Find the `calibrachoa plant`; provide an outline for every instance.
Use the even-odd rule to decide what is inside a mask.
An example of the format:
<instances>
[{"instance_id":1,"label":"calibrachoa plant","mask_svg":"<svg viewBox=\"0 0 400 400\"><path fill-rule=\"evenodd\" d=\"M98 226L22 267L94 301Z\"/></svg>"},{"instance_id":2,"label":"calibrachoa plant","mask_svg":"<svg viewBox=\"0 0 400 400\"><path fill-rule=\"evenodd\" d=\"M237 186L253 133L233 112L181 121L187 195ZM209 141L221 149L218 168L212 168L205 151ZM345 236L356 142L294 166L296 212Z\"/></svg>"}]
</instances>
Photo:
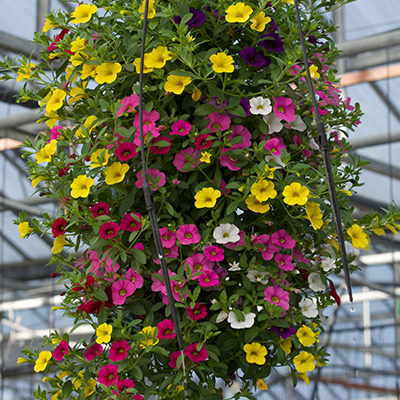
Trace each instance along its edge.
<instances>
[{"instance_id":1,"label":"calibrachoa plant","mask_svg":"<svg viewBox=\"0 0 400 400\"><path fill-rule=\"evenodd\" d=\"M180 353L143 194L143 180L139 150L138 80L144 4L135 0L92 0L89 4L77 3L74 12L51 12L35 42L45 45L39 65L21 57L17 81L29 82L21 92L20 101L37 100L48 130L25 144L25 156L34 188L60 203L56 219L44 217L29 223L24 212L17 221L22 239L34 234L51 234L54 239L51 262L60 264L57 275L66 286L61 307L76 327L84 324L92 327L92 339L72 342L69 334L50 333L40 349L26 349L19 362L34 362L34 371L46 373L51 390L34 392L37 399L140 399L155 395L163 399L221 399L222 391L215 382L241 380L243 390L233 398L251 398L254 387L267 390L266 379L275 368L285 366L296 383L297 376L309 382L307 373L327 363L327 355L317 339L323 329L323 309L339 300L329 276L342 270L322 159L318 147L313 108L306 83L293 2L289 0L235 2L230 0L150 1L144 70L144 131L148 173L184 343L184 361ZM319 15L321 9L336 5L336 1L323 1L307 10L302 3L302 21L318 105L329 135L330 155L346 241L357 249L368 249L372 232L379 235L398 229L399 212L393 208L354 221L348 199L360 184L361 160L343 165L341 160L351 158L346 133L360 123L361 110L340 96L333 64L338 53L329 35L334 29ZM5 61L2 68L13 70L12 63Z\"/></svg>"}]
</instances>

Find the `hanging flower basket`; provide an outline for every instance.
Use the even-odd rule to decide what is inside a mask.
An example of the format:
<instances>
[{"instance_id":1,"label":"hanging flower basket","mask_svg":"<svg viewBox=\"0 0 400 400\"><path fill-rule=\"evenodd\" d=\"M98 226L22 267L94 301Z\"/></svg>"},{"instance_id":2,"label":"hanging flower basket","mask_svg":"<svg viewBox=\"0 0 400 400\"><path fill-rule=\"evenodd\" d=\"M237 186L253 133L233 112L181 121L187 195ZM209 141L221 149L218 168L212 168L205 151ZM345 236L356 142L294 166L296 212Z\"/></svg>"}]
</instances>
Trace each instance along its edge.
<instances>
[{"instance_id":1,"label":"hanging flower basket","mask_svg":"<svg viewBox=\"0 0 400 400\"><path fill-rule=\"evenodd\" d=\"M44 217L29 223L24 212L18 220L21 237L47 233L55 238L50 262L59 264L57 276L65 285L61 308L74 326L70 333L50 332L39 349L27 350L20 362L34 362L34 371L47 373L50 389L34 392L37 399L146 399L153 395L163 399L222 399L222 386L239 379L243 390L233 398L253 398L254 388L267 389L268 375L283 366L296 383L298 376L308 382L307 373L325 364L328 356L317 339L323 330L324 309L340 300L329 276L343 271L322 158L316 142L315 114L307 85L293 2L288 0L250 2L216 1L150 1L144 68L144 134L148 173L182 335L184 358L180 351L144 197L140 154L139 77L144 4L133 0L93 0L88 4L78 4L72 13L55 11L48 16L43 32L34 39L45 46L39 65L21 57L17 80L38 84L41 90L22 89L20 101L37 100L48 130L23 146L33 186L44 195L59 202L57 218ZM390 208L385 214L374 213L354 222L349 198L357 189L362 162L351 157L345 134L360 122L360 107L340 98L334 64L338 52L329 35L335 29L324 21L319 10L336 5L335 1L319 1L320 7L305 9L313 1L300 4L310 69L320 111L329 135L329 151L345 236L356 249L369 249L369 234L397 228L399 212ZM92 337L71 341L71 333L82 324L91 327ZM13 68L6 60L2 67Z\"/></svg>"}]
</instances>

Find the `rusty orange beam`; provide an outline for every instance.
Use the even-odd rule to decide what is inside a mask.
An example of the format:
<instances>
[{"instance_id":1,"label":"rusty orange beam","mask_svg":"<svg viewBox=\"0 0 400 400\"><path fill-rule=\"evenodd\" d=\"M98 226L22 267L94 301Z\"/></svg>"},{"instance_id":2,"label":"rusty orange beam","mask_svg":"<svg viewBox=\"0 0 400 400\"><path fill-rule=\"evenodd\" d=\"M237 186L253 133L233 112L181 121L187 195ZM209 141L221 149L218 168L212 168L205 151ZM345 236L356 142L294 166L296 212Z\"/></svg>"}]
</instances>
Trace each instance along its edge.
<instances>
[{"instance_id":1,"label":"rusty orange beam","mask_svg":"<svg viewBox=\"0 0 400 400\"><path fill-rule=\"evenodd\" d=\"M376 81L400 76L400 63L390 64L392 65L378 67L360 71L349 72L339 75L341 82L337 87L344 87L357 84L359 83Z\"/></svg>"}]
</instances>

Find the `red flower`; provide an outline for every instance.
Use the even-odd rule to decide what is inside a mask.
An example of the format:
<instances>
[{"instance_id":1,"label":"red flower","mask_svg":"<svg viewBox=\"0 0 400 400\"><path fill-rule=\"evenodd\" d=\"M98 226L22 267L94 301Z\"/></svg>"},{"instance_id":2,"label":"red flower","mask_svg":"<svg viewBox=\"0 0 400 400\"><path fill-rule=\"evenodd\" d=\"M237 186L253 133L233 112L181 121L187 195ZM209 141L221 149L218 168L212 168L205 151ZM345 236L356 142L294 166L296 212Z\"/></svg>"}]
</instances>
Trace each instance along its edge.
<instances>
[{"instance_id":1,"label":"red flower","mask_svg":"<svg viewBox=\"0 0 400 400\"><path fill-rule=\"evenodd\" d=\"M163 319L165 320L159 322L157 326L158 330L157 338L160 339L172 339L176 337L176 335L173 331L175 327L174 328L174 324L171 320L167 319Z\"/></svg>"},{"instance_id":2,"label":"red flower","mask_svg":"<svg viewBox=\"0 0 400 400\"><path fill-rule=\"evenodd\" d=\"M78 306L78 311L82 312L86 312L88 314L98 314L101 310L103 306L103 302L101 301L95 301L91 299L87 302L84 302Z\"/></svg>"},{"instance_id":3,"label":"red flower","mask_svg":"<svg viewBox=\"0 0 400 400\"><path fill-rule=\"evenodd\" d=\"M52 230L53 238L55 238L66 233L65 228L66 224L66 220L64 218L60 218L55 220L52 226Z\"/></svg>"},{"instance_id":4,"label":"red flower","mask_svg":"<svg viewBox=\"0 0 400 400\"><path fill-rule=\"evenodd\" d=\"M83 292L87 289L94 284L95 280L96 279L92 276L87 276L85 286L80 285L82 284L75 283L72 288L73 291L77 292L81 291Z\"/></svg>"},{"instance_id":5,"label":"red flower","mask_svg":"<svg viewBox=\"0 0 400 400\"><path fill-rule=\"evenodd\" d=\"M92 206L90 210L94 218L96 218L101 215L108 215L109 213L109 206L107 202L98 202Z\"/></svg>"},{"instance_id":6,"label":"red flower","mask_svg":"<svg viewBox=\"0 0 400 400\"><path fill-rule=\"evenodd\" d=\"M189 305L187 309L187 314L191 320L197 321L197 320L205 318L207 315L207 311L206 306L203 305L199 303L197 303L196 302L195 307L191 308Z\"/></svg>"},{"instance_id":7,"label":"red flower","mask_svg":"<svg viewBox=\"0 0 400 400\"><path fill-rule=\"evenodd\" d=\"M98 382L107 386L108 387L112 386L117 383L118 379L117 373L118 367L118 366L113 364L110 364L103 366L100 370L98 374Z\"/></svg>"},{"instance_id":8,"label":"red flower","mask_svg":"<svg viewBox=\"0 0 400 400\"><path fill-rule=\"evenodd\" d=\"M100 344L96 343L93 344L93 345L88 348L84 351L83 355L88 361L92 361L95 357L101 354L103 350L103 348Z\"/></svg>"},{"instance_id":9,"label":"red flower","mask_svg":"<svg viewBox=\"0 0 400 400\"><path fill-rule=\"evenodd\" d=\"M210 148L213 142L212 140L207 140L208 137L211 137L211 135L207 134L201 134L197 136L194 141L195 147L199 150Z\"/></svg>"},{"instance_id":10,"label":"red flower","mask_svg":"<svg viewBox=\"0 0 400 400\"><path fill-rule=\"evenodd\" d=\"M151 147L148 149L154 154L167 154L170 150L171 140L168 138L163 136L159 136L161 137L153 138L151 142ZM162 141L164 142L168 142L170 144L167 146L157 146L157 143Z\"/></svg>"},{"instance_id":11,"label":"red flower","mask_svg":"<svg viewBox=\"0 0 400 400\"><path fill-rule=\"evenodd\" d=\"M128 160L134 157L138 154L137 150L137 146L134 143L130 142L122 142L115 151L114 153L118 158L121 162L127 161Z\"/></svg>"},{"instance_id":12,"label":"red flower","mask_svg":"<svg viewBox=\"0 0 400 400\"><path fill-rule=\"evenodd\" d=\"M142 218L140 214L135 212L127 214L121 219L121 223L120 228L123 230L131 232L138 231L140 230L142 226L141 222Z\"/></svg>"},{"instance_id":13,"label":"red flower","mask_svg":"<svg viewBox=\"0 0 400 400\"><path fill-rule=\"evenodd\" d=\"M112 221L102 224L99 231L99 236L103 239L110 239L116 236L119 232L120 228L118 224Z\"/></svg>"},{"instance_id":14,"label":"red flower","mask_svg":"<svg viewBox=\"0 0 400 400\"><path fill-rule=\"evenodd\" d=\"M199 351L197 348L198 344L197 342L187 346L184 351L184 353L190 360L194 362L198 362L206 360L208 356L208 353L205 347L202 347Z\"/></svg>"}]
</instances>

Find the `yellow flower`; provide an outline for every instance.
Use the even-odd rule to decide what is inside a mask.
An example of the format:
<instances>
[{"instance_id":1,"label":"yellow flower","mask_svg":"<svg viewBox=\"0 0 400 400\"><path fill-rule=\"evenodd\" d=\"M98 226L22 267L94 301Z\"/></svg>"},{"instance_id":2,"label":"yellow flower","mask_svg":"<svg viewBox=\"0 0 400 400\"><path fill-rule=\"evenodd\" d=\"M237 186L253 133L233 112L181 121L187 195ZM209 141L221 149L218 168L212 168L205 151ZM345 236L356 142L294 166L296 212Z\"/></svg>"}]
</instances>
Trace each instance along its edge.
<instances>
[{"instance_id":1,"label":"yellow flower","mask_svg":"<svg viewBox=\"0 0 400 400\"><path fill-rule=\"evenodd\" d=\"M300 183L294 182L293 183L287 186L285 186L283 193L284 198L283 200L286 204L291 205L303 205L307 203L308 199L309 191L306 187L301 185Z\"/></svg>"},{"instance_id":2,"label":"yellow flower","mask_svg":"<svg viewBox=\"0 0 400 400\"><path fill-rule=\"evenodd\" d=\"M145 64L147 68L162 68L165 66L166 62L167 61L172 59L172 53L168 51L167 47L163 46L158 46L158 47L154 49L149 53L145 55Z\"/></svg>"},{"instance_id":3,"label":"yellow flower","mask_svg":"<svg viewBox=\"0 0 400 400\"><path fill-rule=\"evenodd\" d=\"M43 29L43 31L44 33L48 31L52 28L56 28L60 27L56 24L55 24L47 18L46 17L45 23Z\"/></svg>"},{"instance_id":4,"label":"yellow flower","mask_svg":"<svg viewBox=\"0 0 400 400\"><path fill-rule=\"evenodd\" d=\"M250 20L252 23L250 26L251 29L259 32L263 32L265 29L266 24L268 24L271 20L271 18L267 16L268 17L266 17L264 12L260 12L254 17Z\"/></svg>"},{"instance_id":5,"label":"yellow flower","mask_svg":"<svg viewBox=\"0 0 400 400\"><path fill-rule=\"evenodd\" d=\"M147 340L140 341L140 346L141 348L145 348L149 346L153 346L157 344L159 341L155 335L155 332L156 328L151 326L146 326L148 327L142 328L144 329L138 333L141 333L146 339Z\"/></svg>"},{"instance_id":6,"label":"yellow flower","mask_svg":"<svg viewBox=\"0 0 400 400\"><path fill-rule=\"evenodd\" d=\"M48 142L40 151L36 153L35 158L38 164L42 163L43 162L50 162L51 160L51 156L56 153L57 149L57 141L55 140L51 140L49 144Z\"/></svg>"},{"instance_id":7,"label":"yellow flower","mask_svg":"<svg viewBox=\"0 0 400 400\"><path fill-rule=\"evenodd\" d=\"M246 361L249 363L255 363L259 365L263 365L266 361L265 357L268 353L266 347L257 342L253 342L250 344L245 344L243 348L243 349L246 353Z\"/></svg>"},{"instance_id":8,"label":"yellow flower","mask_svg":"<svg viewBox=\"0 0 400 400\"><path fill-rule=\"evenodd\" d=\"M56 111L59 109L63 106L63 102L67 94L66 92L60 89L56 89L51 96L46 105L46 112Z\"/></svg>"},{"instance_id":9,"label":"yellow flower","mask_svg":"<svg viewBox=\"0 0 400 400\"><path fill-rule=\"evenodd\" d=\"M267 178L272 179L274 178L274 171L277 169L275 168L270 167L267 165L265 165L264 173L265 173Z\"/></svg>"},{"instance_id":10,"label":"yellow flower","mask_svg":"<svg viewBox=\"0 0 400 400\"><path fill-rule=\"evenodd\" d=\"M361 249L367 247L369 244L369 239L368 235L364 232L360 226L356 224L354 224L349 228L348 228L347 232L350 237L352 241L352 244L354 248Z\"/></svg>"},{"instance_id":11,"label":"yellow flower","mask_svg":"<svg viewBox=\"0 0 400 400\"><path fill-rule=\"evenodd\" d=\"M34 371L37 372L44 371L52 357L52 353L49 351L43 351L39 353L39 356L35 363Z\"/></svg>"},{"instance_id":12,"label":"yellow flower","mask_svg":"<svg viewBox=\"0 0 400 400\"><path fill-rule=\"evenodd\" d=\"M210 187L205 187L196 193L194 197L196 201L195 203L195 207L198 208L211 208L215 206L217 199L221 196L221 192L218 190L214 189Z\"/></svg>"},{"instance_id":13,"label":"yellow flower","mask_svg":"<svg viewBox=\"0 0 400 400\"><path fill-rule=\"evenodd\" d=\"M257 388L260 390L268 390L268 388L264 380L262 379L257 379Z\"/></svg>"},{"instance_id":14,"label":"yellow flower","mask_svg":"<svg viewBox=\"0 0 400 400\"><path fill-rule=\"evenodd\" d=\"M88 116L90 117L87 117L83 125L84 125L84 127L88 129L89 133L96 127L97 123L94 122L97 121L97 117L93 116ZM79 127L75 134L78 137L83 137L84 135L81 127Z\"/></svg>"},{"instance_id":15,"label":"yellow flower","mask_svg":"<svg viewBox=\"0 0 400 400\"><path fill-rule=\"evenodd\" d=\"M54 240L52 249L51 250L52 254L59 254L63 249L66 243L65 235L60 235Z\"/></svg>"},{"instance_id":16,"label":"yellow flower","mask_svg":"<svg viewBox=\"0 0 400 400\"><path fill-rule=\"evenodd\" d=\"M79 87L75 87L70 90L70 97L68 101L70 105L78 101L83 98L87 98L88 96L84 90L85 89L83 89Z\"/></svg>"},{"instance_id":17,"label":"yellow flower","mask_svg":"<svg viewBox=\"0 0 400 400\"><path fill-rule=\"evenodd\" d=\"M196 102L201 99L202 94L201 90L200 90L195 86L194 86L192 94L192 100Z\"/></svg>"},{"instance_id":18,"label":"yellow flower","mask_svg":"<svg viewBox=\"0 0 400 400\"><path fill-rule=\"evenodd\" d=\"M94 180L91 178L87 178L87 176L85 175L80 175L76 178L75 178L70 186L72 190L71 191L71 197L76 198L80 197L85 198L89 195L90 187L94 184Z\"/></svg>"},{"instance_id":19,"label":"yellow flower","mask_svg":"<svg viewBox=\"0 0 400 400\"><path fill-rule=\"evenodd\" d=\"M29 233L33 231L33 230L34 229L29 227L29 222L23 222L18 225L18 230L20 234L19 238L25 238L25 236Z\"/></svg>"},{"instance_id":20,"label":"yellow flower","mask_svg":"<svg viewBox=\"0 0 400 400\"><path fill-rule=\"evenodd\" d=\"M71 46L70 50L73 52L82 51L86 49L85 42L85 38L81 38L78 36L75 40L71 42Z\"/></svg>"},{"instance_id":21,"label":"yellow flower","mask_svg":"<svg viewBox=\"0 0 400 400\"><path fill-rule=\"evenodd\" d=\"M31 77L34 67L35 69L35 65L34 63L30 63L26 65L22 65L18 70L18 74L17 81L20 82L25 79L29 79Z\"/></svg>"},{"instance_id":22,"label":"yellow flower","mask_svg":"<svg viewBox=\"0 0 400 400\"><path fill-rule=\"evenodd\" d=\"M249 210L250 210L257 213L265 213L270 210L270 204L268 203L263 205L259 200L257 200L256 196L250 195L245 201L246 204Z\"/></svg>"},{"instance_id":23,"label":"yellow flower","mask_svg":"<svg viewBox=\"0 0 400 400\"><path fill-rule=\"evenodd\" d=\"M167 80L164 85L164 90L167 92L171 92L178 95L182 93L185 87L190 84L192 80L190 77L186 76L168 75Z\"/></svg>"},{"instance_id":24,"label":"yellow flower","mask_svg":"<svg viewBox=\"0 0 400 400\"><path fill-rule=\"evenodd\" d=\"M212 154L206 151L201 153L202 154L202 158L201 156L200 161L205 163L209 163L211 162L211 158Z\"/></svg>"},{"instance_id":25,"label":"yellow flower","mask_svg":"<svg viewBox=\"0 0 400 400\"><path fill-rule=\"evenodd\" d=\"M71 375L71 373L65 370L60 370L60 371L57 376L60 380L61 380L66 377Z\"/></svg>"},{"instance_id":26,"label":"yellow flower","mask_svg":"<svg viewBox=\"0 0 400 400\"><path fill-rule=\"evenodd\" d=\"M394 234L398 234L398 232L393 225L389 224L384 227L388 229ZM397 226L396 226L397 228L399 227Z\"/></svg>"},{"instance_id":27,"label":"yellow flower","mask_svg":"<svg viewBox=\"0 0 400 400\"><path fill-rule=\"evenodd\" d=\"M47 118L45 122L46 124L49 128L53 128L55 124L56 124L59 119L58 115L57 114L55 111L49 111L51 112L46 112L45 117L46 115L46 119Z\"/></svg>"},{"instance_id":28,"label":"yellow flower","mask_svg":"<svg viewBox=\"0 0 400 400\"><path fill-rule=\"evenodd\" d=\"M63 306L52 306L52 311L57 311L58 310L65 309L65 307Z\"/></svg>"},{"instance_id":29,"label":"yellow flower","mask_svg":"<svg viewBox=\"0 0 400 400\"><path fill-rule=\"evenodd\" d=\"M314 357L312 354L305 351L302 351L298 356L294 357L293 362L294 362L296 366L296 370L301 373L305 373L307 371L311 371L315 369L315 366L313 362L314 361Z\"/></svg>"},{"instance_id":30,"label":"yellow flower","mask_svg":"<svg viewBox=\"0 0 400 400\"><path fill-rule=\"evenodd\" d=\"M261 202L266 201L269 199L273 199L276 197L277 193L274 189L274 185L272 182L264 180L265 179L260 179L258 182L254 183L251 187L251 193L255 196L257 200Z\"/></svg>"},{"instance_id":31,"label":"yellow flower","mask_svg":"<svg viewBox=\"0 0 400 400\"><path fill-rule=\"evenodd\" d=\"M318 230L319 229L323 226L322 215L320 208L320 205L317 203L312 201L308 201L306 204L306 210L307 218L309 219L314 230Z\"/></svg>"},{"instance_id":32,"label":"yellow flower","mask_svg":"<svg viewBox=\"0 0 400 400\"><path fill-rule=\"evenodd\" d=\"M136 73L139 74L140 74L140 64L141 58L136 58L133 63L134 66L135 64L136 69ZM144 62L143 74L149 73L153 71L153 68L149 67L148 68ZM146 54L145 56L145 62L146 60Z\"/></svg>"},{"instance_id":33,"label":"yellow flower","mask_svg":"<svg viewBox=\"0 0 400 400\"><path fill-rule=\"evenodd\" d=\"M93 152L91 156L91 160L90 167L94 168L106 165L110 156L107 149L101 148ZM99 161L102 159L104 161Z\"/></svg>"},{"instance_id":34,"label":"yellow flower","mask_svg":"<svg viewBox=\"0 0 400 400\"><path fill-rule=\"evenodd\" d=\"M23 363L30 362L30 360L25 358L19 357L18 357L17 361L17 365L18 363L19 365Z\"/></svg>"},{"instance_id":35,"label":"yellow flower","mask_svg":"<svg viewBox=\"0 0 400 400\"><path fill-rule=\"evenodd\" d=\"M96 330L96 334L97 336L96 343L100 344L103 343L109 343L111 339L111 334L113 330L113 326L106 323L102 323Z\"/></svg>"},{"instance_id":36,"label":"yellow flower","mask_svg":"<svg viewBox=\"0 0 400 400\"><path fill-rule=\"evenodd\" d=\"M62 389L59 390L52 395L51 400L60 400L62 397Z\"/></svg>"},{"instance_id":37,"label":"yellow flower","mask_svg":"<svg viewBox=\"0 0 400 400\"><path fill-rule=\"evenodd\" d=\"M384 229L380 228L374 228L373 231L376 235L381 236L385 236L385 232Z\"/></svg>"},{"instance_id":38,"label":"yellow flower","mask_svg":"<svg viewBox=\"0 0 400 400\"><path fill-rule=\"evenodd\" d=\"M292 347L292 343L291 338L286 338L288 339L281 340L279 343L279 344L281 348L286 354L290 354L291 352Z\"/></svg>"},{"instance_id":39,"label":"yellow flower","mask_svg":"<svg viewBox=\"0 0 400 400\"><path fill-rule=\"evenodd\" d=\"M70 60L72 65L76 67L81 65L82 64L86 61L86 57L85 57L84 53L80 52L77 52L73 55L71 55Z\"/></svg>"},{"instance_id":40,"label":"yellow flower","mask_svg":"<svg viewBox=\"0 0 400 400\"><path fill-rule=\"evenodd\" d=\"M250 6L248 6L241 2L232 5L227 8L226 12L226 16L225 18L227 22L231 23L240 22L242 23L248 20L253 10Z\"/></svg>"},{"instance_id":41,"label":"yellow flower","mask_svg":"<svg viewBox=\"0 0 400 400\"><path fill-rule=\"evenodd\" d=\"M220 73L226 72L231 74L234 70L233 62L234 63L233 57L221 52L218 53L210 56L209 60L213 63L212 67L215 72Z\"/></svg>"},{"instance_id":42,"label":"yellow flower","mask_svg":"<svg viewBox=\"0 0 400 400\"><path fill-rule=\"evenodd\" d=\"M81 78L82 80L86 80L89 76L94 77L96 73L96 71L97 65L93 64L85 64L87 63L83 64L81 74Z\"/></svg>"},{"instance_id":43,"label":"yellow flower","mask_svg":"<svg viewBox=\"0 0 400 400\"><path fill-rule=\"evenodd\" d=\"M302 378L305 382L308 387L309 383L309 378L306 372L302 372L304 373L300 373L294 374L298 377Z\"/></svg>"},{"instance_id":44,"label":"yellow flower","mask_svg":"<svg viewBox=\"0 0 400 400\"><path fill-rule=\"evenodd\" d=\"M147 18L150 19L154 17L156 12L154 8L154 0L150 0L149 2L148 9L148 13ZM138 10L138 11L140 14L144 14L145 10L145 0L144 0ZM141 19L144 19L144 15L141 15Z\"/></svg>"},{"instance_id":45,"label":"yellow flower","mask_svg":"<svg viewBox=\"0 0 400 400\"><path fill-rule=\"evenodd\" d=\"M315 338L315 334L312 329L304 325L303 324L301 328L297 330L296 335L299 340L300 343L304 346L310 346L314 344L316 339Z\"/></svg>"},{"instance_id":46,"label":"yellow flower","mask_svg":"<svg viewBox=\"0 0 400 400\"><path fill-rule=\"evenodd\" d=\"M282 3L287 3L293 5L294 5L294 0L282 0Z\"/></svg>"},{"instance_id":47,"label":"yellow flower","mask_svg":"<svg viewBox=\"0 0 400 400\"><path fill-rule=\"evenodd\" d=\"M309 69L310 75L312 79L317 78L321 77L320 76L320 74L318 72L318 67L314 64L309 67Z\"/></svg>"},{"instance_id":48,"label":"yellow flower","mask_svg":"<svg viewBox=\"0 0 400 400\"><path fill-rule=\"evenodd\" d=\"M80 5L76 7L74 12L72 13L72 17L74 18L71 22L74 24L78 24L88 22L91 18L93 14L97 11L97 7L94 5L84 4L80 4Z\"/></svg>"},{"instance_id":49,"label":"yellow flower","mask_svg":"<svg viewBox=\"0 0 400 400\"><path fill-rule=\"evenodd\" d=\"M73 65L69 64L66 68L65 70L66 76L66 80L69 81L71 76L75 69ZM72 82L75 82L77 78L77 77L75 74L73 78L72 77Z\"/></svg>"},{"instance_id":50,"label":"yellow flower","mask_svg":"<svg viewBox=\"0 0 400 400\"><path fill-rule=\"evenodd\" d=\"M105 180L106 184L111 185L121 182L122 182L125 177L125 175L129 169L129 165L127 164L122 164L119 162L115 162L105 170Z\"/></svg>"},{"instance_id":51,"label":"yellow flower","mask_svg":"<svg viewBox=\"0 0 400 400\"><path fill-rule=\"evenodd\" d=\"M100 84L107 83L111 83L115 81L117 77L117 75L122 69L122 68L121 64L117 63L103 63L99 66L97 66L95 72L96 72L95 81Z\"/></svg>"}]
</instances>

